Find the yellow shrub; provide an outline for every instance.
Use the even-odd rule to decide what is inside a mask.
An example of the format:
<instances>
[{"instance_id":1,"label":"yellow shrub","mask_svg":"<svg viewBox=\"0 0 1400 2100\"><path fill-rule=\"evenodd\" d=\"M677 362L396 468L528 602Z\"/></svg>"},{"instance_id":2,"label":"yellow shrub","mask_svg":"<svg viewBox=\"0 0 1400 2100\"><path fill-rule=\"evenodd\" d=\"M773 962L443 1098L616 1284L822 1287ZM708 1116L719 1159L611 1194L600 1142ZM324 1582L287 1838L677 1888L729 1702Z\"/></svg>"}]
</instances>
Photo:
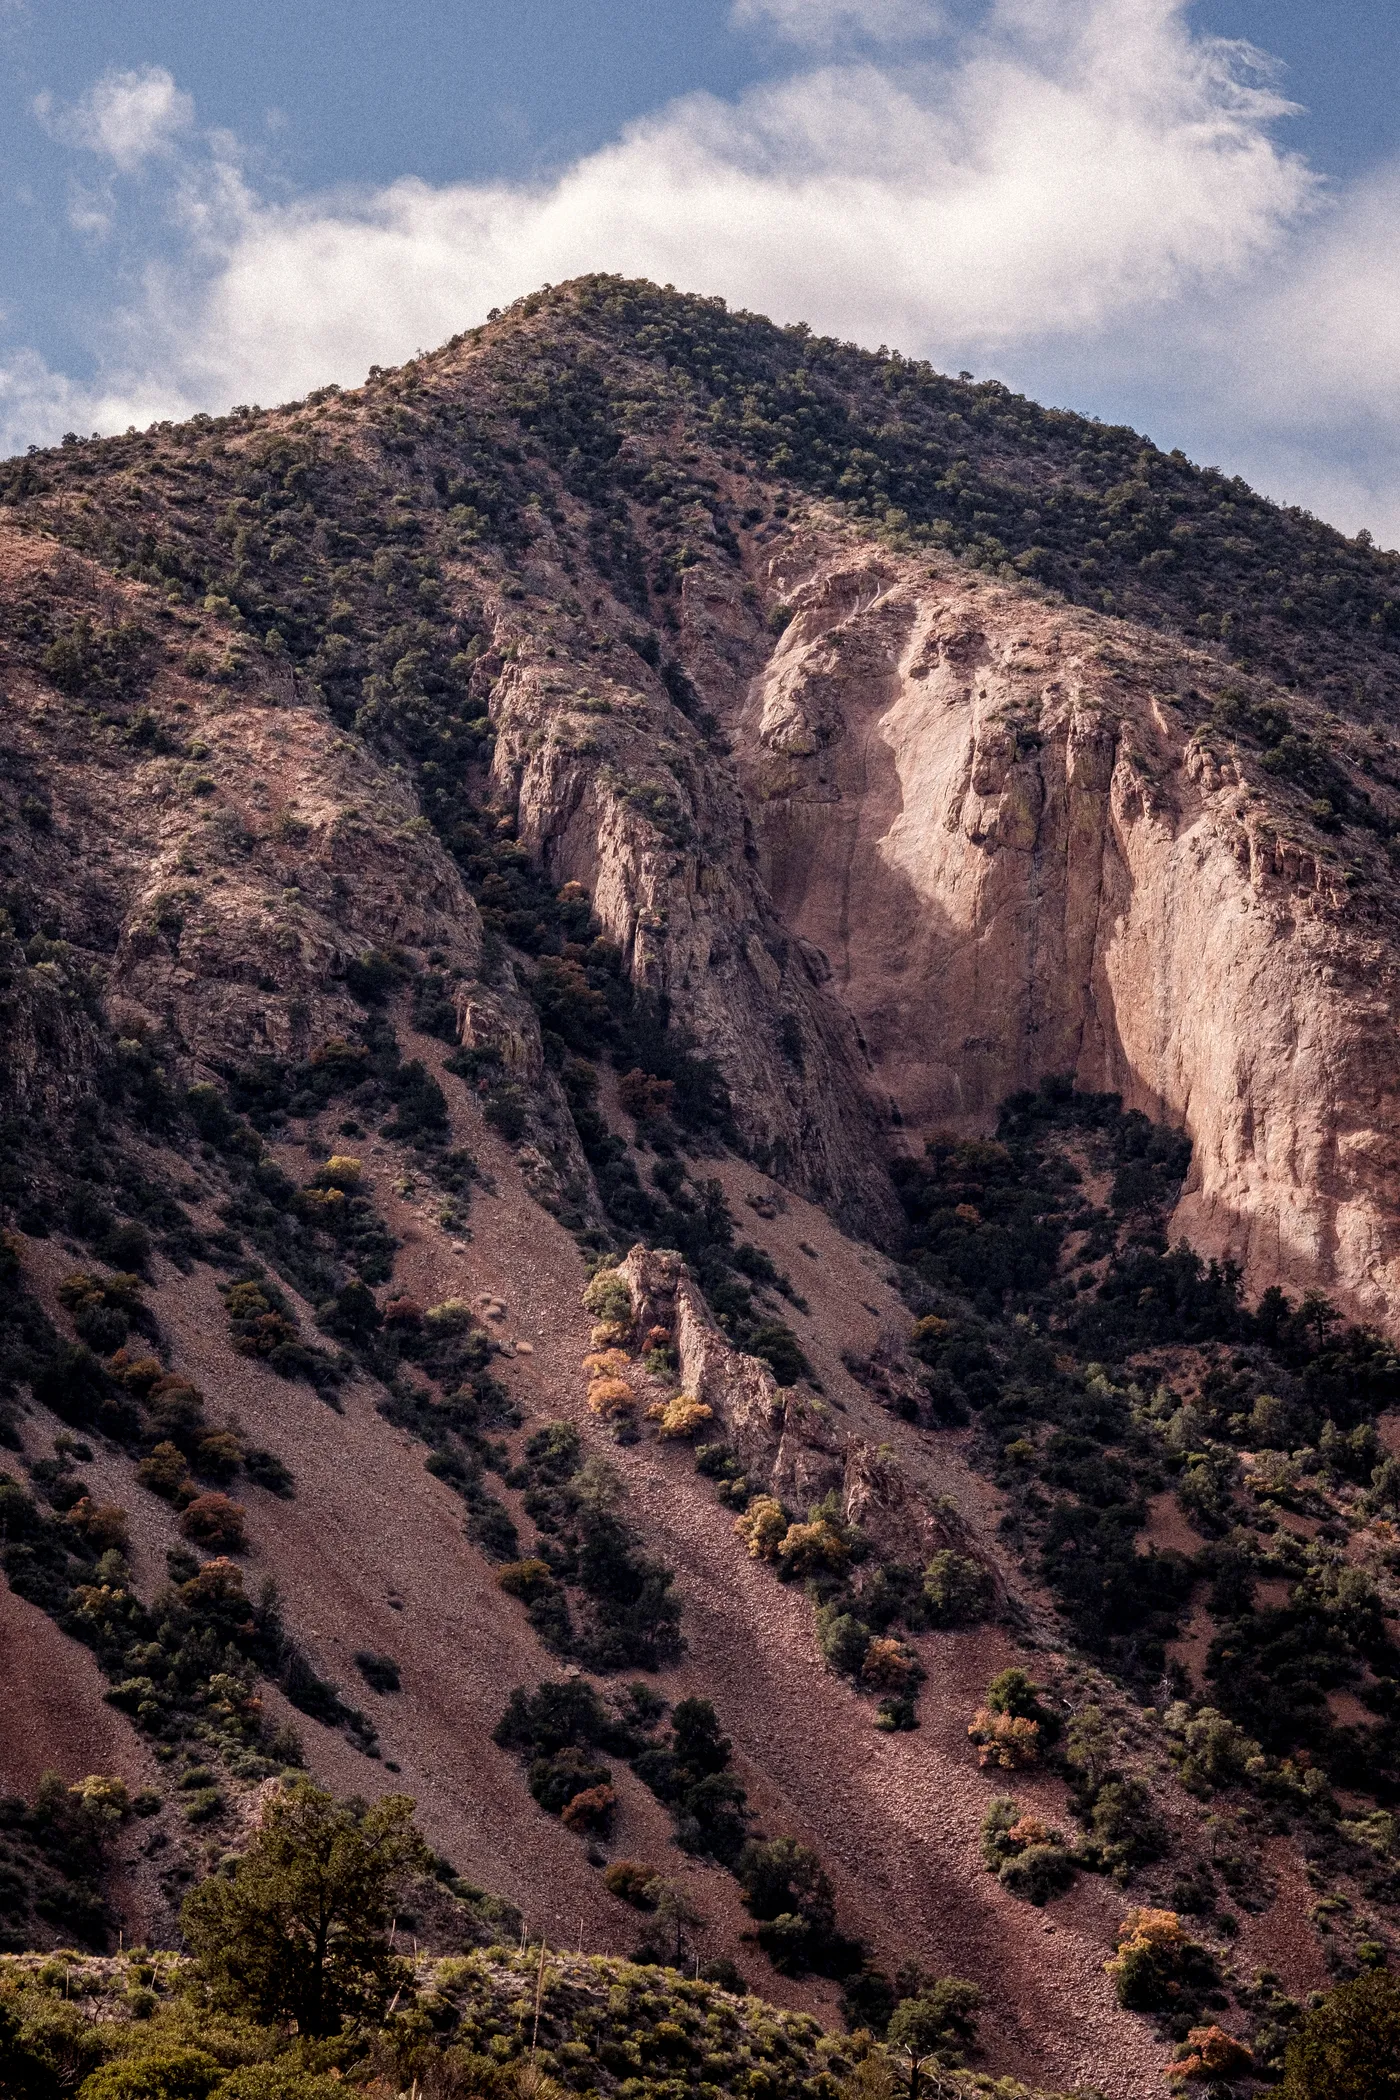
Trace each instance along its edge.
<instances>
[{"instance_id":1,"label":"yellow shrub","mask_svg":"<svg viewBox=\"0 0 1400 2100\"><path fill-rule=\"evenodd\" d=\"M587 1403L591 1411L605 1418L629 1414L635 1407L635 1395L632 1387L624 1378L595 1378L588 1387Z\"/></svg>"},{"instance_id":2,"label":"yellow shrub","mask_svg":"<svg viewBox=\"0 0 1400 2100\"><path fill-rule=\"evenodd\" d=\"M849 1548L839 1532L823 1517L811 1522L791 1525L781 1543L778 1556L789 1573L799 1577L824 1571L839 1572L849 1563Z\"/></svg>"},{"instance_id":3,"label":"yellow shrub","mask_svg":"<svg viewBox=\"0 0 1400 2100\"><path fill-rule=\"evenodd\" d=\"M583 1369L593 1377L620 1377L626 1374L631 1361L624 1352L617 1348L608 1348L588 1355L583 1359Z\"/></svg>"},{"instance_id":4,"label":"yellow shrub","mask_svg":"<svg viewBox=\"0 0 1400 2100\"><path fill-rule=\"evenodd\" d=\"M688 1439L697 1434L713 1417L713 1409L688 1394L678 1393L667 1403L662 1404L659 1416L649 1410L649 1417L658 1420L661 1437L667 1439Z\"/></svg>"},{"instance_id":5,"label":"yellow shrub","mask_svg":"<svg viewBox=\"0 0 1400 2100\"><path fill-rule=\"evenodd\" d=\"M363 1173L362 1162L357 1158L341 1155L333 1155L312 1177L315 1183L324 1188L334 1187L343 1191L356 1187L360 1181Z\"/></svg>"},{"instance_id":6,"label":"yellow shrub","mask_svg":"<svg viewBox=\"0 0 1400 2100\"><path fill-rule=\"evenodd\" d=\"M630 1327L633 1315L632 1299L629 1285L615 1267L598 1270L585 1289L582 1299L583 1308L599 1320Z\"/></svg>"},{"instance_id":7,"label":"yellow shrub","mask_svg":"<svg viewBox=\"0 0 1400 2100\"><path fill-rule=\"evenodd\" d=\"M918 1667L914 1658L899 1640L881 1636L870 1641L861 1670L862 1679L877 1690L894 1693L904 1692L915 1678Z\"/></svg>"},{"instance_id":8,"label":"yellow shrub","mask_svg":"<svg viewBox=\"0 0 1400 2100\"><path fill-rule=\"evenodd\" d=\"M1145 1948L1171 1948L1183 1944L1186 1938L1179 1914L1171 1910L1148 1907L1136 1907L1127 1913L1118 1931L1118 1958L1134 1951Z\"/></svg>"},{"instance_id":9,"label":"yellow shrub","mask_svg":"<svg viewBox=\"0 0 1400 2100\"><path fill-rule=\"evenodd\" d=\"M469 1302L459 1297L451 1297L428 1308L424 1316L429 1323L440 1332L457 1332L466 1330L475 1324L475 1315Z\"/></svg>"},{"instance_id":10,"label":"yellow shrub","mask_svg":"<svg viewBox=\"0 0 1400 2100\"><path fill-rule=\"evenodd\" d=\"M594 1325L589 1336L592 1349L598 1350L625 1341L629 1331L627 1326L614 1322L605 1321Z\"/></svg>"},{"instance_id":11,"label":"yellow shrub","mask_svg":"<svg viewBox=\"0 0 1400 2100\"><path fill-rule=\"evenodd\" d=\"M529 1604L555 1587L554 1577L548 1564L537 1556L504 1565L496 1569L495 1580L499 1588L508 1595Z\"/></svg>"},{"instance_id":12,"label":"yellow shrub","mask_svg":"<svg viewBox=\"0 0 1400 2100\"><path fill-rule=\"evenodd\" d=\"M337 1211L347 1200L344 1190L337 1186L309 1186L298 1191L296 1199L297 1206L307 1217L314 1217L318 1212L324 1215Z\"/></svg>"},{"instance_id":13,"label":"yellow shrub","mask_svg":"<svg viewBox=\"0 0 1400 2100\"><path fill-rule=\"evenodd\" d=\"M769 1496L757 1496L745 1514L735 1520L734 1533L746 1541L750 1558L777 1561L783 1540L789 1529L788 1521L777 1501Z\"/></svg>"},{"instance_id":14,"label":"yellow shrub","mask_svg":"<svg viewBox=\"0 0 1400 2100\"><path fill-rule=\"evenodd\" d=\"M94 1821L109 1827L119 1824L129 1812L131 1803L129 1790L124 1778L114 1775L90 1774L81 1781L69 1787L68 1791Z\"/></svg>"}]
</instances>

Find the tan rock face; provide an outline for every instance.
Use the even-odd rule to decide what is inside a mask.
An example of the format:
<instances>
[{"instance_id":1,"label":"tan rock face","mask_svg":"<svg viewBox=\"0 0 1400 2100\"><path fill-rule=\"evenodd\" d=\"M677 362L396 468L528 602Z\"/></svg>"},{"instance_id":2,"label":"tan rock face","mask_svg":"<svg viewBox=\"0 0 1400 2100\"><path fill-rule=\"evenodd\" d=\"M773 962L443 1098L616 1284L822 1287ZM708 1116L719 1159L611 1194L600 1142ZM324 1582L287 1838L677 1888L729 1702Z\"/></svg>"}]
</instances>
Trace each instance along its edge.
<instances>
[{"instance_id":1,"label":"tan rock face","mask_svg":"<svg viewBox=\"0 0 1400 2100\"><path fill-rule=\"evenodd\" d=\"M1341 871L1286 805L1267 815L1241 780L1249 764L1194 740L1178 694L1192 677L1222 675L1182 650L948 571L809 541L777 564L769 586L795 609L771 661L737 702L728 723L772 898L788 931L829 960L830 985L865 1045L874 1105L895 1112L911 1142L939 1125L985 1130L1007 1093L1059 1072L1187 1128L1196 1159L1177 1223L1205 1251L1243 1260L1250 1285L1320 1286L1373 1319L1400 1317L1400 1249L1391 1215L1397 1176L1394 945L1346 905Z\"/></svg>"},{"instance_id":2,"label":"tan rock face","mask_svg":"<svg viewBox=\"0 0 1400 2100\"><path fill-rule=\"evenodd\" d=\"M888 1237L898 1226L862 1078L864 1061L848 1015L825 988L826 961L784 927L758 873L750 815L732 770L638 662L629 688L613 688L607 727L581 740L549 678L524 670L503 679L495 704L497 792L515 801L519 837L559 880L583 883L609 938L622 950L634 982L663 999L706 1054L718 1061L730 1090L735 1122L752 1154L869 1234ZM767 653L753 644L762 627L751 611L749 651L756 663ZM708 652L698 661L711 674L719 667ZM706 692L724 680L709 675Z\"/></svg>"}]
</instances>

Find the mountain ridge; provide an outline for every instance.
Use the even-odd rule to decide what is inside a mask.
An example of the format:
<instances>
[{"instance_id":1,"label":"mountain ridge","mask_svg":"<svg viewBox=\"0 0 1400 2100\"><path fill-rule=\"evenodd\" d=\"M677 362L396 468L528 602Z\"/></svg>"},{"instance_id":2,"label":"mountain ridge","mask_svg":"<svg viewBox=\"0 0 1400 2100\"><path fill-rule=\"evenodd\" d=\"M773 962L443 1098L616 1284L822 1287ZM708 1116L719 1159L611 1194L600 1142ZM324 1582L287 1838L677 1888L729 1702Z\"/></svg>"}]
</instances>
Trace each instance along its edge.
<instances>
[{"instance_id":1,"label":"mountain ridge","mask_svg":"<svg viewBox=\"0 0 1400 2100\"><path fill-rule=\"evenodd\" d=\"M663 1707L714 1692L754 1814L823 1854L841 1917L793 1922L795 1955L668 1794L662 1736L566 1743L611 1758L624 1842L666 1849L704 1916L696 1952L765 1964L763 1988L793 2005L878 2009L902 1960L975 1967L993 2067L1135 2095L1156 2078L1162 2042L1103 1972L1138 1897L1199 1923L1221 1994L1271 2063L1305 1992L1388 1947L1396 1721L1393 1348L1400 1284L1394 1117L1396 560L1103 426L655 288L595 278L544 293L364 389L36 454L10 468L0 533L6 1162L7 1577L96 1655L134 1746L204 1799L208 1839L163 1777L164 1880L126 1832L130 1917L165 1935L180 1888L238 1836L287 1727L340 1791L378 1784L380 1729L440 1848L527 1911L568 1895L595 1941L621 1952L636 1923L497 1737L509 1688L653 1672ZM1014 1786L1049 1858L1027 1869L992 1811ZM1110 1716L1086 1766L1049 1744L1087 1709ZM1041 1718L977 1703L1024 1663ZM213 1558L190 1552L189 1511L229 1489L244 1515L205 1511ZM221 1693L199 1658L212 1627L233 1643ZM356 1686L387 1655L406 1689ZM1048 1748L1017 1767L1017 1720Z\"/></svg>"}]
</instances>

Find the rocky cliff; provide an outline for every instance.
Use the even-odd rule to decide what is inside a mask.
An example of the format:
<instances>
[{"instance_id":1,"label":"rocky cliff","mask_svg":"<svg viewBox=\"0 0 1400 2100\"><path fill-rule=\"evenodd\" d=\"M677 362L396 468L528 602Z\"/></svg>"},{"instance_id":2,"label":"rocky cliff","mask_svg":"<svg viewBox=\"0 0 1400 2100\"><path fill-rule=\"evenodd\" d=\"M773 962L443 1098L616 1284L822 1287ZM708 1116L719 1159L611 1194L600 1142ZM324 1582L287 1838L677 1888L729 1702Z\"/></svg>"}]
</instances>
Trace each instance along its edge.
<instances>
[{"instance_id":1,"label":"rocky cliff","mask_svg":"<svg viewBox=\"0 0 1400 2100\"><path fill-rule=\"evenodd\" d=\"M1362 1316L1391 1324L1400 1305L1394 1225L1396 928L1389 861L1373 829L1333 844L1307 791L1284 792L1230 728L1229 671L1185 647L958 574L825 544L815 534L764 563L766 586L793 614L770 661L726 720L761 846L763 876L785 926L828 960L828 990L854 1022L867 1053L870 1095L910 1142L941 1126L986 1131L1006 1094L1059 1072L1182 1127L1193 1141L1193 1169L1176 1224L1195 1245L1242 1261L1252 1288L1329 1289ZM1368 771L1389 732L1361 737L1293 700L1301 729Z\"/></svg>"}]
</instances>

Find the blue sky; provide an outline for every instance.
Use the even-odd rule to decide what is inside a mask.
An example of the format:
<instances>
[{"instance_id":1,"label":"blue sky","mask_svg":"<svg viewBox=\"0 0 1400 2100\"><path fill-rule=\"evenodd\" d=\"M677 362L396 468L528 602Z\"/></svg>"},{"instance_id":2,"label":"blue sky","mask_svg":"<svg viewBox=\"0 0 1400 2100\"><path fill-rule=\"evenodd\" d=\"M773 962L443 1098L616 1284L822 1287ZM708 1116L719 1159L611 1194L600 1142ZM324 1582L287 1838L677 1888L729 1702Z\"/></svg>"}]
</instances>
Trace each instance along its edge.
<instances>
[{"instance_id":1,"label":"blue sky","mask_svg":"<svg viewBox=\"0 0 1400 2100\"><path fill-rule=\"evenodd\" d=\"M1400 8L1388 0L615 0L280 0L0 0L0 447L243 399L276 400L426 347L539 281L591 267L640 271L873 343L886 340L1096 414L1133 423L1390 544L1400 530Z\"/></svg>"}]
</instances>

